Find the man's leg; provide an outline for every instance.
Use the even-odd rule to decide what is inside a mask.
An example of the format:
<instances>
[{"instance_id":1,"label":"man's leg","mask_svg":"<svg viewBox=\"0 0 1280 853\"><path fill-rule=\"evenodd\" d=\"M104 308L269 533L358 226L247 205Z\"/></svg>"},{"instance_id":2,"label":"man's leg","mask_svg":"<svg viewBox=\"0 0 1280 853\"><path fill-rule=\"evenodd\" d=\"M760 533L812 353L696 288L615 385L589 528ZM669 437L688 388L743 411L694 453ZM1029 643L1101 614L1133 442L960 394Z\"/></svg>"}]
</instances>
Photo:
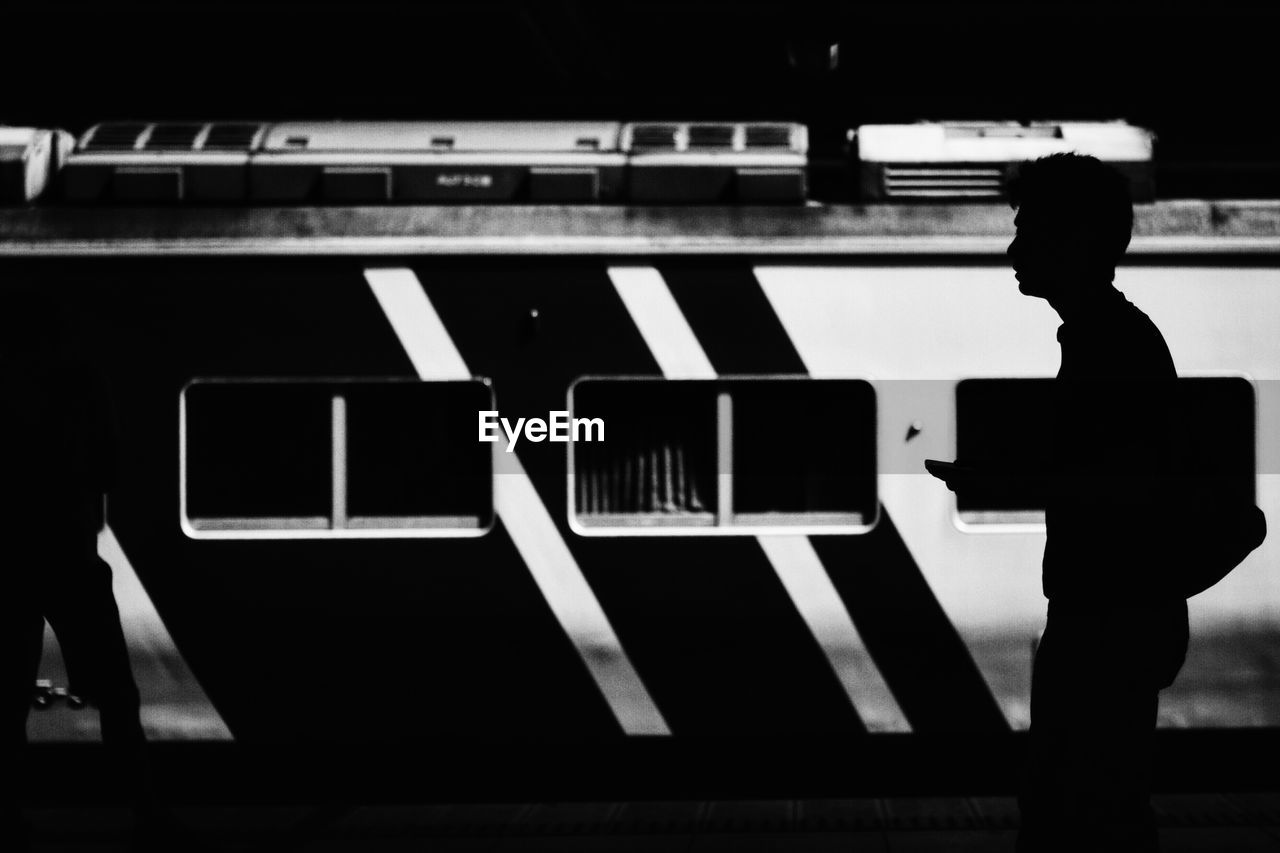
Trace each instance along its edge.
<instances>
[{"instance_id":1,"label":"man's leg","mask_svg":"<svg viewBox=\"0 0 1280 853\"><path fill-rule=\"evenodd\" d=\"M1105 715L1090 716L1094 733L1089 740L1100 745L1094 756L1093 789L1097 794L1093 805L1112 840L1112 849L1158 850L1158 835L1150 804L1155 738L1158 717L1159 691L1172 683L1184 661L1188 639L1186 602L1180 598L1166 601L1144 602L1114 607L1105 612L1105 622L1099 626L1098 636L1106 639L1104 648L1098 650L1102 662L1097 668L1100 693L1108 698Z\"/></svg>"},{"instance_id":2,"label":"man's leg","mask_svg":"<svg viewBox=\"0 0 1280 853\"><path fill-rule=\"evenodd\" d=\"M1036 652L1032 675L1030 747L1019 796L1020 826L1017 842L1017 853L1039 853L1064 848L1062 834L1071 819L1069 797L1063 771L1072 747L1068 722L1064 714L1064 698L1069 685L1060 643L1058 620L1051 614Z\"/></svg>"},{"instance_id":3,"label":"man's leg","mask_svg":"<svg viewBox=\"0 0 1280 853\"><path fill-rule=\"evenodd\" d=\"M1149 621L1139 608L1051 603L1046 627L1033 669L1031 751L1028 773L1020 801L1022 823L1018 851L1082 850L1155 851L1157 838L1149 804L1151 753L1157 712L1157 685L1152 683L1144 638Z\"/></svg>"},{"instance_id":4,"label":"man's leg","mask_svg":"<svg viewBox=\"0 0 1280 853\"><path fill-rule=\"evenodd\" d=\"M92 556L58 567L57 574L62 586L51 598L46 612L64 653L72 691L93 703L99 710L102 738L113 764L123 776L120 781L136 805L149 805L151 792L144 752L145 736L140 719L140 698L133 675L118 609L113 593L110 567L98 557Z\"/></svg>"},{"instance_id":5,"label":"man's leg","mask_svg":"<svg viewBox=\"0 0 1280 853\"><path fill-rule=\"evenodd\" d=\"M1114 681L1107 685L1105 714L1100 714L1091 721L1089 737L1090 749L1083 752L1090 764L1081 781L1092 795L1088 801L1088 825L1097 828L1098 851L1154 851L1158 849L1158 837L1150 802L1152 765L1159 692L1139 673L1132 673L1128 684Z\"/></svg>"},{"instance_id":6,"label":"man's leg","mask_svg":"<svg viewBox=\"0 0 1280 853\"><path fill-rule=\"evenodd\" d=\"M44 621L34 592L19 579L0 592L0 727L0 839L12 848L25 849L26 828L21 817L21 803L27 791L26 740L26 725L41 654Z\"/></svg>"}]
</instances>

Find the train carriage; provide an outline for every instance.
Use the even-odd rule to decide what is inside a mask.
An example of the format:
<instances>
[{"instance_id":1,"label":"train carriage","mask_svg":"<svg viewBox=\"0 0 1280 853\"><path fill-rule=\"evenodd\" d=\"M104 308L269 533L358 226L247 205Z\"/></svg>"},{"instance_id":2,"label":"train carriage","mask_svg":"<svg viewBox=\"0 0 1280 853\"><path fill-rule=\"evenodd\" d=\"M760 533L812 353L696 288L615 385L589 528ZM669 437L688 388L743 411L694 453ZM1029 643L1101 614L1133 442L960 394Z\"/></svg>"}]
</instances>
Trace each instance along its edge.
<instances>
[{"instance_id":1,"label":"train carriage","mask_svg":"<svg viewBox=\"0 0 1280 853\"><path fill-rule=\"evenodd\" d=\"M72 324L108 375L122 427L122 483L110 506L111 559L134 570L154 610L137 617L171 681L171 704L152 702L146 723L153 738L230 737L246 745L344 744L431 756L437 768L474 766L478 749L494 772L528 776L527 755L556 756L547 773L659 774L709 755L757 756L764 762L831 746L827 779L858 774L840 762L891 743L992 743L1027 727L1031 653L1044 613L1038 574L1045 533L1033 506L963 506L922 468L924 458L954 458L965 436L1018 433L1019 394L1057 372L1056 319L1042 303L1020 297L1007 267L994 255L587 255L574 250L537 257L343 254L337 257L170 256L145 249L126 257L6 258L6 278L56 290ZM1163 329L1181 375L1199 378L1222 417L1205 419L1224 455L1244 461L1259 507L1276 518L1280 351L1272 307L1280 273L1266 258L1135 256L1116 284ZM1187 666L1160 706L1162 727L1218 730L1280 725L1276 546L1269 540L1221 584L1192 600L1193 640ZM561 412L603 420L602 443L477 437L481 411L525 419ZM697 772L730 785L746 757ZM37 735L67 737L55 720L62 711L34 716Z\"/></svg>"}]
</instances>

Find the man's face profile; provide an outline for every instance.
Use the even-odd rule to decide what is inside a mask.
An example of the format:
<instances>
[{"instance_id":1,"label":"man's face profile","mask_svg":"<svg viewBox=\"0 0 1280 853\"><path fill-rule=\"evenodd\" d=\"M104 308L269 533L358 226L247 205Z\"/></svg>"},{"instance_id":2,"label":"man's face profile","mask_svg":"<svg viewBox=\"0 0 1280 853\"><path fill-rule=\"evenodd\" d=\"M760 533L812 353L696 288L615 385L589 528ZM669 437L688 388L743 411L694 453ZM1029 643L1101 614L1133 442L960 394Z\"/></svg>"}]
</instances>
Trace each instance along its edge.
<instances>
[{"instance_id":1,"label":"man's face profile","mask_svg":"<svg viewBox=\"0 0 1280 853\"><path fill-rule=\"evenodd\" d=\"M1076 284L1082 257L1081 247L1070 232L1025 206L1019 208L1015 220L1016 234L1007 251L1019 285L1019 291L1025 295L1054 301L1067 288Z\"/></svg>"}]
</instances>

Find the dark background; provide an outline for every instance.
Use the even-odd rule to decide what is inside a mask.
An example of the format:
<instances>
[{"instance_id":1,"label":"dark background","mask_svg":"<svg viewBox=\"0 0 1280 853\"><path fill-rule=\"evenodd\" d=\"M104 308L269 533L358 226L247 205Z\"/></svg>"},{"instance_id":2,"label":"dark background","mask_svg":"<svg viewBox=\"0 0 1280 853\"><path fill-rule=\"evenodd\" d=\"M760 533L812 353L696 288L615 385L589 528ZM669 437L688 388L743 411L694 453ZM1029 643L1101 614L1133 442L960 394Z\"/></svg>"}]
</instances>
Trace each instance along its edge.
<instances>
[{"instance_id":1,"label":"dark background","mask_svg":"<svg viewBox=\"0 0 1280 853\"><path fill-rule=\"evenodd\" d=\"M1157 129L1166 145L1230 138L1233 146L1262 149L1280 140L1273 120L1279 14L1265 6L1235 3L1163 4L816 3L812 2L676 3L529 0L525 2L268 4L188 3L13 4L4 14L7 77L0 114L8 123L59 124L77 130L104 118L476 118L480 117L617 118L780 118L847 125L938 118L1125 118ZM841 66L829 77L794 68L787 47L833 37L841 43Z\"/></svg>"},{"instance_id":2,"label":"dark background","mask_svg":"<svg viewBox=\"0 0 1280 853\"><path fill-rule=\"evenodd\" d=\"M348 118L781 118L809 123L815 156L839 156L845 129L863 123L957 118L1036 119L1125 119L1157 131L1163 195L1280 195L1280 129L1275 118L1276 54L1280 15L1273 7L1232 2L1181 4L818 3L811 0L734 3L604 2L597 0L404 4L364 2L318 4L178 3L29 4L4 11L9 80L0 103L0 122L59 126L76 131L110 118ZM828 40L840 42L840 66L827 74L815 63Z\"/></svg>"},{"instance_id":3,"label":"dark background","mask_svg":"<svg viewBox=\"0 0 1280 853\"><path fill-rule=\"evenodd\" d=\"M1125 119L1157 131L1163 195L1280 195L1280 125L1275 119L1276 46L1280 17L1272 4L1107 4L815 3L811 0L774 0L769 3L605 3L601 0L483 0L470 3L215 4L28 4L4 11L4 42L9 78L0 101L0 123L66 127L77 132L103 119L355 118L780 118L809 123L815 156L839 156L845 129L863 123L958 118L1035 119ZM826 40L840 41L840 67L831 74L812 66Z\"/></svg>"}]
</instances>

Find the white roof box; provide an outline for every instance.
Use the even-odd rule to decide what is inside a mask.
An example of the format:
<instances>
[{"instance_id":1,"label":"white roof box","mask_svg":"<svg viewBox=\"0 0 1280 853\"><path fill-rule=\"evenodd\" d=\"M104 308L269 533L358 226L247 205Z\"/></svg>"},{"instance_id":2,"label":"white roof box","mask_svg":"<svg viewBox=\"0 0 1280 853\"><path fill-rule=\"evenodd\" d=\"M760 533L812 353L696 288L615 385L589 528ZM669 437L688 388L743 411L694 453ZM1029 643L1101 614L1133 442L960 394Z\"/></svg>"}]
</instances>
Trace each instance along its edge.
<instances>
[{"instance_id":1,"label":"white roof box","mask_svg":"<svg viewBox=\"0 0 1280 853\"><path fill-rule=\"evenodd\" d=\"M1101 122L930 122L902 125L864 125L855 130L859 161L858 180L863 198L899 200L996 200L1004 198L1006 179L1015 164L1052 154L1071 152L1093 156L1114 166L1129 178L1134 201L1145 201L1154 198L1153 133L1121 121Z\"/></svg>"},{"instance_id":2,"label":"white roof box","mask_svg":"<svg viewBox=\"0 0 1280 853\"><path fill-rule=\"evenodd\" d=\"M876 162L1018 162L1060 152L1075 152L1094 156L1101 160L1127 162L1150 161L1153 150L1153 133L1121 121L1104 122L1034 122L1026 125L1013 122L946 122L903 125L862 125L856 132L860 160Z\"/></svg>"}]
</instances>

